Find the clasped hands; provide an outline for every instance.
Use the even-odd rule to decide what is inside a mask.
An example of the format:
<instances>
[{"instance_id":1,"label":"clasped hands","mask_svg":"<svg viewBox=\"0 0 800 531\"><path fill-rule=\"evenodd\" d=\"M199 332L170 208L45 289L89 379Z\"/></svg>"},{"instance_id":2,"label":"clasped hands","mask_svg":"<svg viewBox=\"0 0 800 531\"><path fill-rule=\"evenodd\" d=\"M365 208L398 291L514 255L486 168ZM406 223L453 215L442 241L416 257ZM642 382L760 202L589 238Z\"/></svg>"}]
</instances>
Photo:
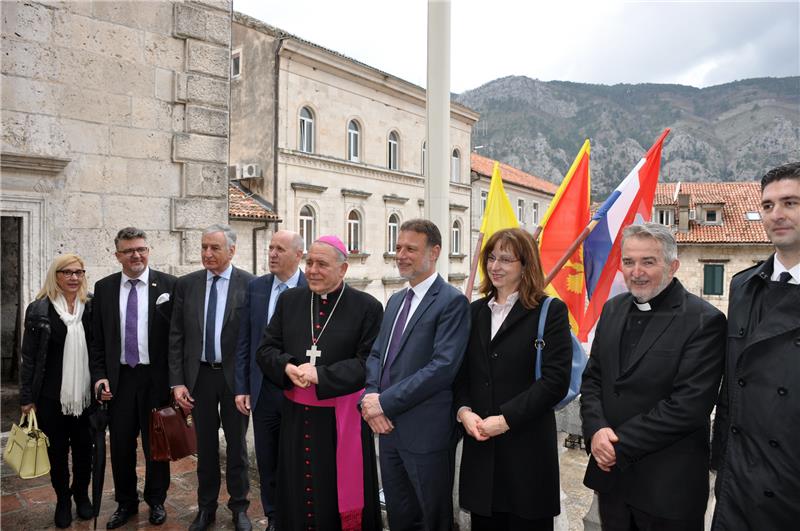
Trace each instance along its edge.
<instances>
[{"instance_id":1,"label":"clasped hands","mask_svg":"<svg viewBox=\"0 0 800 531\"><path fill-rule=\"evenodd\" d=\"M360 404L361 408L362 417L368 424L374 433L381 434L389 434L394 428L392 423L385 415L379 401L379 393L367 393L362 399Z\"/></svg>"},{"instance_id":2,"label":"clasped hands","mask_svg":"<svg viewBox=\"0 0 800 531\"><path fill-rule=\"evenodd\" d=\"M612 468L616 463L616 454L614 444L620 440L611 427L604 427L595 432L591 440L591 453L594 457L597 464L600 469L606 472L610 472Z\"/></svg>"},{"instance_id":3,"label":"clasped hands","mask_svg":"<svg viewBox=\"0 0 800 531\"><path fill-rule=\"evenodd\" d=\"M480 442L488 440L490 438L504 433L510 429L503 415L497 415L488 417L484 419L472 411L465 408L460 412L459 417L468 435Z\"/></svg>"},{"instance_id":4,"label":"clasped hands","mask_svg":"<svg viewBox=\"0 0 800 531\"><path fill-rule=\"evenodd\" d=\"M299 365L287 364L285 368L285 372L295 386L302 388L307 388L314 384L318 384L318 379L317 368L309 362Z\"/></svg>"}]
</instances>

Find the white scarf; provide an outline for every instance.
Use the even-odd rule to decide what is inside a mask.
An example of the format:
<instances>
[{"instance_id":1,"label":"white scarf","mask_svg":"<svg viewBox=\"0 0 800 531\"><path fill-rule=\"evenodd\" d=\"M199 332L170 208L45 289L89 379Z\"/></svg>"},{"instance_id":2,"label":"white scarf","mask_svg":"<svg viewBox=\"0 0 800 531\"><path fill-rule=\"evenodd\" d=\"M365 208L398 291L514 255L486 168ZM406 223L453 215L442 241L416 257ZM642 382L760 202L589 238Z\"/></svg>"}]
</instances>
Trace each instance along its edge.
<instances>
[{"instance_id":1,"label":"white scarf","mask_svg":"<svg viewBox=\"0 0 800 531\"><path fill-rule=\"evenodd\" d=\"M66 415L80 416L91 400L90 387L90 377L88 361L88 351L82 319L85 305L78 297L75 301L75 313L70 315L67 303L63 295L59 294L55 300L51 299L53 305L60 318L67 328L63 352L62 379L60 395L60 400L62 407L62 413Z\"/></svg>"}]
</instances>

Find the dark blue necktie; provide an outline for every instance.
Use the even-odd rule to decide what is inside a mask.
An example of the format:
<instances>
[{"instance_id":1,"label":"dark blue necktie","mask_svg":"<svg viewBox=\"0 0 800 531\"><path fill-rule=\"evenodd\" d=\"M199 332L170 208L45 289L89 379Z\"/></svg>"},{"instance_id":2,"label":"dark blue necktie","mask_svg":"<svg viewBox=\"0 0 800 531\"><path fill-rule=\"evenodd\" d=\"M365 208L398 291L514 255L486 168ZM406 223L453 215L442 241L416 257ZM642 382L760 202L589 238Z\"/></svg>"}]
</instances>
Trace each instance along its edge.
<instances>
[{"instance_id":1,"label":"dark blue necktie","mask_svg":"<svg viewBox=\"0 0 800 531\"><path fill-rule=\"evenodd\" d=\"M789 282L792 278L791 272L785 271L781 273L780 273L779 277L778 282L783 283L789 283Z\"/></svg>"},{"instance_id":2,"label":"dark blue necktie","mask_svg":"<svg viewBox=\"0 0 800 531\"><path fill-rule=\"evenodd\" d=\"M213 279L209 294L205 327L205 361L212 363L216 361L215 350L215 326L216 318L217 296L217 290L216 286L219 276L215 275Z\"/></svg>"},{"instance_id":3,"label":"dark blue necktie","mask_svg":"<svg viewBox=\"0 0 800 531\"><path fill-rule=\"evenodd\" d=\"M402 308L395 323L383 368L381 379L381 390L385 390L390 386L391 382L389 375L391 365L395 359L399 351L404 329L407 321L414 292L409 288L405 296Z\"/></svg>"}]
</instances>

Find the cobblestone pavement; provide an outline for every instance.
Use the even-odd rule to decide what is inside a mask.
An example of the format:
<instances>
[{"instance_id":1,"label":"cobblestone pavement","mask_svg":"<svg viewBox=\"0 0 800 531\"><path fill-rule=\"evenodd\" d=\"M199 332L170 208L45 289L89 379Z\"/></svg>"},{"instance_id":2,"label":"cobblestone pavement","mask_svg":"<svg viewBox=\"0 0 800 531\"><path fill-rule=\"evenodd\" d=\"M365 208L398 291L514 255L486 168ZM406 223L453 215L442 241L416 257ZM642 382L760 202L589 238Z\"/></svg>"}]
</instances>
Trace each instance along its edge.
<instances>
[{"instance_id":1,"label":"cobblestone pavement","mask_svg":"<svg viewBox=\"0 0 800 531\"><path fill-rule=\"evenodd\" d=\"M30 480L20 480L4 462L0 471L0 527L3 531L53 529L53 516L56 500L48 476ZM144 503L140 503L140 512L122 529L147 528L166 531L187 529L197 512L196 495L196 458L189 457L171 464L171 483L165 506L168 513L167 522L161 526L151 526L148 521L148 506ZM568 519L570 531L583 530L583 518L592 502L592 492L581 485L587 459L585 452L579 449L565 449L561 457L561 477L562 489L565 493L564 509ZM248 512L256 529L265 530L266 523L261 506L257 475L251 466L250 508ZM102 529L117 506L113 498L113 484L110 463L107 464L101 511L98 520L98 528ZM16 390L3 385L2 396L2 431L5 436L12 421L18 420L18 407L11 395L16 399ZM215 530L233 529L229 511L223 506L227 495L223 479ZM92 529L94 522L75 519L71 529ZM143 488L144 476L144 465L137 467L140 494ZM144 463L140 448L138 463ZM222 461L224 477L224 451ZM2 442L4 448L5 442L4 436Z\"/></svg>"}]
</instances>

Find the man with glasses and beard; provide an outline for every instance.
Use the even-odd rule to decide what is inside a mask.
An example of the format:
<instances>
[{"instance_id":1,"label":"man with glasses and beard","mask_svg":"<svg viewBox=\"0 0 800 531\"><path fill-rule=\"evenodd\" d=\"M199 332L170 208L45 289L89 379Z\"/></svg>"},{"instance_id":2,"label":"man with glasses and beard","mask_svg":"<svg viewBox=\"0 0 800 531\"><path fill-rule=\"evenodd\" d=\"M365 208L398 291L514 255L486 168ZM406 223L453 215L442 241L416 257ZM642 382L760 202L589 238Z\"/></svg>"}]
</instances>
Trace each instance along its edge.
<instances>
[{"instance_id":1,"label":"man with glasses and beard","mask_svg":"<svg viewBox=\"0 0 800 531\"><path fill-rule=\"evenodd\" d=\"M591 353L581 386L581 409L584 437L591 455L583 483L597 492L602 529L609 530L648 529L702 531L708 491L710 413L714 405L722 373L727 323L723 314L707 302L688 292L674 276L679 266L676 241L669 228L658 224L646 223L627 227L623 232L621 268L629 292L617 296L607 302L599 320Z\"/></svg>"},{"instance_id":2,"label":"man with glasses and beard","mask_svg":"<svg viewBox=\"0 0 800 531\"><path fill-rule=\"evenodd\" d=\"M149 522L154 525L162 525L167 517L164 504L169 484L169 462L154 462L150 457L149 430L149 414L152 409L166 405L170 397L168 378L168 339L171 310L170 296L176 280L174 276L148 268L149 249L145 233L140 229L130 227L120 230L115 239L116 257L123 270L97 281L94 294L93 340L90 352L90 368L95 393L101 384L106 386L101 398L109 402L110 453L116 500L119 505L106 525L108 529L121 528L138 510L136 462L137 438L140 433L145 457L145 480L143 496L150 509Z\"/></svg>"}]
</instances>

